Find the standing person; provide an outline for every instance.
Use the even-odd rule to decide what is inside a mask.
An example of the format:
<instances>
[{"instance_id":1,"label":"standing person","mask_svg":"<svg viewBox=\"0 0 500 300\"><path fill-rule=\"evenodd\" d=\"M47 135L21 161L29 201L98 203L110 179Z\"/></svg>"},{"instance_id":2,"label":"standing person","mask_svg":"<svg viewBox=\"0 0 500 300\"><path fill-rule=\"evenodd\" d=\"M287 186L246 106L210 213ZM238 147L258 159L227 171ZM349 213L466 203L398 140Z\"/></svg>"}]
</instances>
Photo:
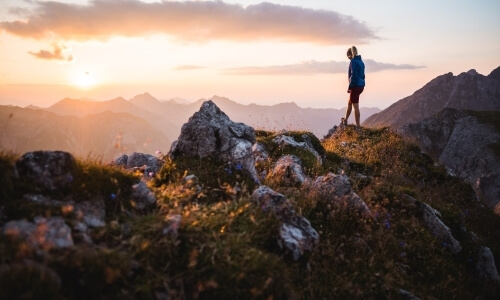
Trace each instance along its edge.
<instances>
[{"instance_id":1,"label":"standing person","mask_svg":"<svg viewBox=\"0 0 500 300\"><path fill-rule=\"evenodd\" d=\"M365 84L365 66L355 46L353 46L347 50L347 56L350 61L348 72L348 76L349 84L347 92L349 93L348 105L347 108L345 118L342 118L342 124L347 126L347 121L351 113L353 105L356 124L359 129L360 125L360 121L359 100L360 94L363 92Z\"/></svg>"}]
</instances>

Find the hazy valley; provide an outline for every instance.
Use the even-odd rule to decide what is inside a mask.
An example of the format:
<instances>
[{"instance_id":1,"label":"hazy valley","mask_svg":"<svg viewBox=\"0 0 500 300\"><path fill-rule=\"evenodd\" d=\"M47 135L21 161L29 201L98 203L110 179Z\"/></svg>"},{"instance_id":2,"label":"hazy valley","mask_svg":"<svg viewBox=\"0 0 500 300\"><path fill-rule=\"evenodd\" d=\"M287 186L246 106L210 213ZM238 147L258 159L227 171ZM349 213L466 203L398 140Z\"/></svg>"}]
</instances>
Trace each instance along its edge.
<instances>
[{"instance_id":1,"label":"hazy valley","mask_svg":"<svg viewBox=\"0 0 500 300\"><path fill-rule=\"evenodd\" d=\"M133 152L141 152L153 154L157 151L167 152L172 142L178 138L182 125L198 110L205 99L201 99L193 103L180 103L176 101L160 101L146 92L129 100L118 98L102 102L86 99L76 99L66 98L47 108L30 107L22 108L6 106L0 106L0 113L2 117L0 143L1 148L19 153L37 150L64 150L83 157L90 155L100 157L106 161L115 159L122 154L129 154ZM329 129L338 124L345 113L345 109L324 109L302 108L293 103L286 103L270 106L252 104L242 105L223 97L215 96L211 98L233 121L247 124L257 129L280 131L281 130L304 130L312 132L319 137L325 135ZM381 110L377 108L361 108L362 121Z\"/></svg>"}]
</instances>

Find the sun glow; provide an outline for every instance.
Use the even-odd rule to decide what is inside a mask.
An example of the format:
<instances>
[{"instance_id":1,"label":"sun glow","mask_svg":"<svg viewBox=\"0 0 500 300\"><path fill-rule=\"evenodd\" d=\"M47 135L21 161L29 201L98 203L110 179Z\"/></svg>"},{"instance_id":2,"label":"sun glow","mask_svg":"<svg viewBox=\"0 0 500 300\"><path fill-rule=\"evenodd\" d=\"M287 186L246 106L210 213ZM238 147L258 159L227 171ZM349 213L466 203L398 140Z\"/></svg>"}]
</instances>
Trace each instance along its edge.
<instances>
[{"instance_id":1,"label":"sun glow","mask_svg":"<svg viewBox=\"0 0 500 300\"><path fill-rule=\"evenodd\" d=\"M72 82L72 84L80 88L87 89L94 87L96 84L96 80L94 75L87 71L86 70L85 72L80 72L74 75Z\"/></svg>"}]
</instances>

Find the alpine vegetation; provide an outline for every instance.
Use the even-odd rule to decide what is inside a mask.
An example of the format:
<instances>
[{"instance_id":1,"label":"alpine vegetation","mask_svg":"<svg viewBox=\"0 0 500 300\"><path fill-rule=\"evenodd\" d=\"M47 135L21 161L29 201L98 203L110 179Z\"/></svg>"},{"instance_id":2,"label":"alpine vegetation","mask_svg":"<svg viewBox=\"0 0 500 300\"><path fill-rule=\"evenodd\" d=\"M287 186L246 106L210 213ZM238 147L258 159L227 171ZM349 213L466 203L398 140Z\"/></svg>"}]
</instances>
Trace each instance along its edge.
<instances>
[{"instance_id":1,"label":"alpine vegetation","mask_svg":"<svg viewBox=\"0 0 500 300\"><path fill-rule=\"evenodd\" d=\"M473 187L422 152L419 146L386 127L373 129L342 125L332 129L327 137L321 139L306 131L263 131L232 121L211 101L206 101L184 125L178 138L169 149L159 149L157 156L138 153L122 156L112 164L80 159L61 151L38 151L21 154L3 152L0 157L0 298L5 299L399 299L491 299L500 296L500 280L496 265L500 252L500 231L500 217L480 202Z\"/></svg>"}]
</instances>

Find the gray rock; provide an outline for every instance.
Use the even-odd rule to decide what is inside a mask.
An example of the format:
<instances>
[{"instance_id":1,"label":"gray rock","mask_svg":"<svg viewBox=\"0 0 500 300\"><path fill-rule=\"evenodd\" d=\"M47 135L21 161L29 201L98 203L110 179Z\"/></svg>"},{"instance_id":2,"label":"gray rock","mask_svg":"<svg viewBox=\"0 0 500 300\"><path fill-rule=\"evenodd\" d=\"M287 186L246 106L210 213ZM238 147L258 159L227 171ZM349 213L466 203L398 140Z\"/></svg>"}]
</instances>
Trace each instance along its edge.
<instances>
[{"instance_id":1,"label":"gray rock","mask_svg":"<svg viewBox=\"0 0 500 300\"><path fill-rule=\"evenodd\" d=\"M326 175L317 177L312 184L312 194L317 197L320 197L330 202L333 207L341 210L348 209L352 209L364 215L370 216L372 215L370 210L366 204L352 189L351 185L350 185L348 176L344 174L336 175L338 174L329 173Z\"/></svg>"},{"instance_id":2,"label":"gray rock","mask_svg":"<svg viewBox=\"0 0 500 300\"><path fill-rule=\"evenodd\" d=\"M241 165L243 169L247 170L255 181L259 182L255 167L255 160L252 150L252 146L256 141L254 129L242 123L235 123L211 101L205 101L198 112L197 112L182 126L181 133L177 141L172 144L169 154L172 158L183 157L197 157L201 158L210 157L222 162L228 162Z\"/></svg>"},{"instance_id":3,"label":"gray rock","mask_svg":"<svg viewBox=\"0 0 500 300\"><path fill-rule=\"evenodd\" d=\"M155 204L156 203L156 199L153 193L149 188L144 181L140 181L139 183L133 185L132 188L133 188L132 199L134 204L134 208L140 211Z\"/></svg>"},{"instance_id":4,"label":"gray rock","mask_svg":"<svg viewBox=\"0 0 500 300\"><path fill-rule=\"evenodd\" d=\"M43 195L33 194L25 194L22 198L37 204L49 207L59 207L62 215L74 214L77 221L82 221L90 227L101 227L105 226L105 203L101 196L97 196L91 201L85 201L76 203L72 200L55 200Z\"/></svg>"},{"instance_id":5,"label":"gray rock","mask_svg":"<svg viewBox=\"0 0 500 300\"><path fill-rule=\"evenodd\" d=\"M74 157L70 153L59 151L37 151L25 153L16 163L16 167L20 178L33 184L36 190L42 192L50 192L58 190L68 190L71 186L73 182L73 176L72 174L76 165Z\"/></svg>"},{"instance_id":6,"label":"gray rock","mask_svg":"<svg viewBox=\"0 0 500 300\"><path fill-rule=\"evenodd\" d=\"M111 163L113 164L125 168L127 167L128 155L124 154L123 154L113 162Z\"/></svg>"},{"instance_id":7,"label":"gray rock","mask_svg":"<svg viewBox=\"0 0 500 300\"><path fill-rule=\"evenodd\" d=\"M106 225L105 220L105 205L104 201L102 197L98 197L92 201L86 201L74 204L74 209L78 220L82 220L84 223L90 227L102 227Z\"/></svg>"},{"instance_id":8,"label":"gray rock","mask_svg":"<svg viewBox=\"0 0 500 300\"><path fill-rule=\"evenodd\" d=\"M417 297L413 294L403 289L400 289L399 291L400 299L405 300L419 300L421 299Z\"/></svg>"},{"instance_id":9,"label":"gray rock","mask_svg":"<svg viewBox=\"0 0 500 300\"><path fill-rule=\"evenodd\" d=\"M278 245L283 249L289 251L293 259L296 261L302 257L306 251L311 251L316 247L319 242L319 235L307 219L301 216L297 215L291 203L285 196L274 191L270 188L266 186L261 186L252 193L252 201L256 202L263 211L268 211L273 213L281 223L278 234Z\"/></svg>"},{"instance_id":10,"label":"gray rock","mask_svg":"<svg viewBox=\"0 0 500 300\"><path fill-rule=\"evenodd\" d=\"M500 133L492 125L480 120L475 113L447 108L435 116L414 124L405 125L399 130L403 135L415 138L424 152L430 155L433 159L446 166L448 173L458 176L470 183L484 204L500 213L500 206L496 209L500 202L500 159L491 146L500 144Z\"/></svg>"},{"instance_id":11,"label":"gray rock","mask_svg":"<svg viewBox=\"0 0 500 300\"><path fill-rule=\"evenodd\" d=\"M476 265L476 270L478 273L480 278L486 280L491 280L500 283L500 276L498 273L495 262L494 256L490 248L486 247L482 247L478 253L478 257Z\"/></svg>"},{"instance_id":12,"label":"gray rock","mask_svg":"<svg viewBox=\"0 0 500 300\"><path fill-rule=\"evenodd\" d=\"M304 141L302 142L297 142L293 137L285 135L279 135L275 137L272 141L280 146L289 146L305 150L310 152L316 157L317 161L317 162L320 166L322 163L322 158L320 154L315 150L313 146L310 137L305 134L301 136Z\"/></svg>"},{"instance_id":13,"label":"gray rock","mask_svg":"<svg viewBox=\"0 0 500 300\"><path fill-rule=\"evenodd\" d=\"M56 248L65 248L74 246L70 227L66 225L63 218L59 217L53 217L47 218L39 217L35 217L34 222L30 222L25 220L11 221L5 224L5 225L2 229L2 234L15 238L23 240L27 245L36 250L40 249L46 251Z\"/></svg>"},{"instance_id":14,"label":"gray rock","mask_svg":"<svg viewBox=\"0 0 500 300\"><path fill-rule=\"evenodd\" d=\"M143 173L145 178L150 178L154 176L161 168L163 164L162 160L152 155L143 153L134 152L130 155L123 155L116 159L112 164L122 167L128 170L135 170L139 171Z\"/></svg>"},{"instance_id":15,"label":"gray rock","mask_svg":"<svg viewBox=\"0 0 500 300\"><path fill-rule=\"evenodd\" d=\"M272 169L269 173L268 177L270 181L275 182L281 185L290 186L302 185L304 183L308 180L307 176L304 173L301 164L302 164L301 159L294 155L284 155L277 160Z\"/></svg>"},{"instance_id":16,"label":"gray rock","mask_svg":"<svg viewBox=\"0 0 500 300\"><path fill-rule=\"evenodd\" d=\"M269 155L264 145L258 142L257 142L253 144L252 148L253 154L255 158L256 162L258 162L265 161L269 159Z\"/></svg>"},{"instance_id":17,"label":"gray rock","mask_svg":"<svg viewBox=\"0 0 500 300\"><path fill-rule=\"evenodd\" d=\"M343 127L344 126L341 122L341 125L339 127L336 125L335 125L331 128L328 130L327 134L323 136L323 139L326 140L330 138L336 133L338 128L341 126Z\"/></svg>"},{"instance_id":18,"label":"gray rock","mask_svg":"<svg viewBox=\"0 0 500 300\"><path fill-rule=\"evenodd\" d=\"M163 165L163 161L153 155L135 152L128 156L126 167L128 169L146 166L145 171L147 173L151 172L155 173L159 171Z\"/></svg>"},{"instance_id":19,"label":"gray rock","mask_svg":"<svg viewBox=\"0 0 500 300\"><path fill-rule=\"evenodd\" d=\"M448 226L441 220L441 216L440 212L433 208L429 205L425 203L419 201L409 196L406 197L413 203L414 203L419 210L421 214L421 220L427 228L436 238L442 245L453 253L456 254L463 250L459 242L455 239L450 230Z\"/></svg>"}]
</instances>

